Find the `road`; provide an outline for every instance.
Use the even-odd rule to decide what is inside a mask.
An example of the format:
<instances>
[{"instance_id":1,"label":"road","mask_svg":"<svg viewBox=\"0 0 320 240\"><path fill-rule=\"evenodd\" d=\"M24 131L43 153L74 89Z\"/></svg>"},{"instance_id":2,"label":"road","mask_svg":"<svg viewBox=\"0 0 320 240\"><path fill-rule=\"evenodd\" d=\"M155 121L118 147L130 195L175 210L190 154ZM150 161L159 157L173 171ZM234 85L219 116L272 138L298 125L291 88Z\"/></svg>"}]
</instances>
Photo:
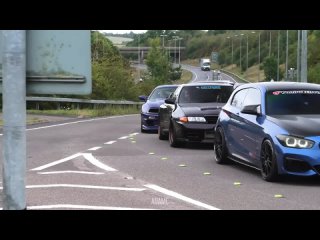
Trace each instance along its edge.
<instances>
[{"instance_id":1,"label":"road","mask_svg":"<svg viewBox=\"0 0 320 240\"><path fill-rule=\"evenodd\" d=\"M212 80L213 72L214 71L203 71L199 68L201 67L197 67L189 65L181 65L183 69L187 70L191 72L192 72L193 76L191 82L201 81L205 81ZM226 74L225 74L221 72L221 79L223 80L227 80L234 81L233 78L232 78Z\"/></svg>"},{"instance_id":2,"label":"road","mask_svg":"<svg viewBox=\"0 0 320 240\"><path fill-rule=\"evenodd\" d=\"M170 148L168 141L159 140L157 134L140 133L140 115L123 116L80 120L69 120L63 123L41 124L29 126L27 133L27 173L26 180L28 209L168 209L173 210L184 209L188 210L229 209L320 209L320 180L316 178L288 178L279 183L268 183L262 180L258 171L237 164L219 165L214 162L212 145L188 145L183 148ZM276 198L275 195L282 195L282 198ZM0 203L0 208L4 206Z\"/></svg>"}]
</instances>

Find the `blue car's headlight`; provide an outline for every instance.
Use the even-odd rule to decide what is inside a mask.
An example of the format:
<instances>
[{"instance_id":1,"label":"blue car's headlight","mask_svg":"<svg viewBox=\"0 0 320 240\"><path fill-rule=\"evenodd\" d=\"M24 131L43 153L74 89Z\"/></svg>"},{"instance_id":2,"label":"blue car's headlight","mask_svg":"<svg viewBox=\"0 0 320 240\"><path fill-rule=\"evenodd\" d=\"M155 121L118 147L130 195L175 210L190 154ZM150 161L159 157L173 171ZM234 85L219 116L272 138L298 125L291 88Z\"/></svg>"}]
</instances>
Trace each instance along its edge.
<instances>
[{"instance_id":1,"label":"blue car's headlight","mask_svg":"<svg viewBox=\"0 0 320 240\"><path fill-rule=\"evenodd\" d=\"M314 142L313 141L287 135L278 135L276 136L279 141L283 146L293 148L304 148L302 149L308 148L312 148L314 144Z\"/></svg>"}]
</instances>

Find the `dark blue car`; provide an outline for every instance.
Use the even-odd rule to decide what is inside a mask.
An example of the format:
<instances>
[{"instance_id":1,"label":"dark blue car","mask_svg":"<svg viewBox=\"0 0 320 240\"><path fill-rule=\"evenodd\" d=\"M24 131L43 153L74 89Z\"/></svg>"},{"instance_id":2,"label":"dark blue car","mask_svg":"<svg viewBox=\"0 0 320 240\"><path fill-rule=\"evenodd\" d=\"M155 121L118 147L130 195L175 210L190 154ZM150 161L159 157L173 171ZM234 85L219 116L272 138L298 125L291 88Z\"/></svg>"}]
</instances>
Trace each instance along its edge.
<instances>
[{"instance_id":1,"label":"dark blue car","mask_svg":"<svg viewBox=\"0 0 320 240\"><path fill-rule=\"evenodd\" d=\"M159 108L161 104L163 104L165 99L169 97L170 94L174 92L178 85L161 85L159 86L158 86L153 90L149 96L139 96L140 100L146 102L142 105L141 112L141 132L146 132L151 131L155 132L158 130L159 120Z\"/></svg>"},{"instance_id":2,"label":"dark blue car","mask_svg":"<svg viewBox=\"0 0 320 240\"><path fill-rule=\"evenodd\" d=\"M227 103L221 110L216 127L214 144L215 158L217 163L221 164L232 160L252 167L260 170L263 179L267 181L276 181L280 175L286 175L311 176L320 174L320 85L308 83L280 82L267 82L261 83L244 84L238 87L233 93Z\"/></svg>"}]
</instances>

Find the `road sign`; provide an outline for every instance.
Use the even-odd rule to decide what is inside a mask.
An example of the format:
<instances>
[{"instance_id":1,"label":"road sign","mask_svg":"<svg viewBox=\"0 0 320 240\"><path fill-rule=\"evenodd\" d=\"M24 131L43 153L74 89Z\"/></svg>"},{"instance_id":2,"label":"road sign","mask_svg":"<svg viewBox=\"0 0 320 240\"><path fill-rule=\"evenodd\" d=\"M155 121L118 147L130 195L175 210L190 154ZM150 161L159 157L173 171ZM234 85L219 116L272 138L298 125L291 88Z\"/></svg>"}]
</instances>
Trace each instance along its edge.
<instances>
[{"instance_id":1,"label":"road sign","mask_svg":"<svg viewBox=\"0 0 320 240\"><path fill-rule=\"evenodd\" d=\"M219 56L218 52L212 52L211 57L212 62L218 63L218 56Z\"/></svg>"},{"instance_id":2,"label":"road sign","mask_svg":"<svg viewBox=\"0 0 320 240\"><path fill-rule=\"evenodd\" d=\"M83 95L90 94L92 90L91 69L91 49L90 30L27 30L26 46L27 90L27 94L68 94ZM0 90L2 93L2 40L0 36Z\"/></svg>"}]
</instances>

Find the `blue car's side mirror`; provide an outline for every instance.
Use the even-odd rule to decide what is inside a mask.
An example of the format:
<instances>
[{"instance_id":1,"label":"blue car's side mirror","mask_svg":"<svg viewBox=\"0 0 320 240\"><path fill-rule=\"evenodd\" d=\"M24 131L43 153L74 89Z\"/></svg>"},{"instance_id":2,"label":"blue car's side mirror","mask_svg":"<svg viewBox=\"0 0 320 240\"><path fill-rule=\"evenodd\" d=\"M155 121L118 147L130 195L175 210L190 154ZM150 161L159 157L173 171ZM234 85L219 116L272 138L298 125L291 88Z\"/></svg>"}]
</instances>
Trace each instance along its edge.
<instances>
[{"instance_id":1,"label":"blue car's side mirror","mask_svg":"<svg viewBox=\"0 0 320 240\"><path fill-rule=\"evenodd\" d=\"M141 95L140 97L139 95L139 100L146 102L148 97L148 96Z\"/></svg>"}]
</instances>

